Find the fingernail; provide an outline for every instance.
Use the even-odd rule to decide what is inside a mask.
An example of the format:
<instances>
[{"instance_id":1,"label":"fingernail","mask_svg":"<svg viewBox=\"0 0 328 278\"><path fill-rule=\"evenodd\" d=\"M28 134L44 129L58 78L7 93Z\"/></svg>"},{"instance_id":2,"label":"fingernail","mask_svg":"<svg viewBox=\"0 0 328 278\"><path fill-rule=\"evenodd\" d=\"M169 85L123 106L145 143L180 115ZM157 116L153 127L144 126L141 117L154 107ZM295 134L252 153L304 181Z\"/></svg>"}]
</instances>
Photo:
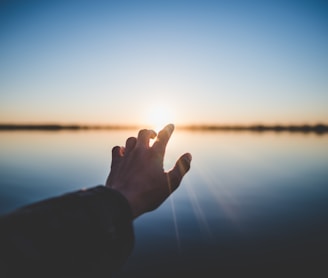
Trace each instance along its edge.
<instances>
[{"instance_id":1,"label":"fingernail","mask_svg":"<svg viewBox=\"0 0 328 278\"><path fill-rule=\"evenodd\" d=\"M186 153L185 160L188 160L186 161L191 162L192 158L192 156L189 152L187 155Z\"/></svg>"},{"instance_id":2,"label":"fingernail","mask_svg":"<svg viewBox=\"0 0 328 278\"><path fill-rule=\"evenodd\" d=\"M174 125L172 124L168 124L167 127L168 128L172 131L174 130Z\"/></svg>"}]
</instances>

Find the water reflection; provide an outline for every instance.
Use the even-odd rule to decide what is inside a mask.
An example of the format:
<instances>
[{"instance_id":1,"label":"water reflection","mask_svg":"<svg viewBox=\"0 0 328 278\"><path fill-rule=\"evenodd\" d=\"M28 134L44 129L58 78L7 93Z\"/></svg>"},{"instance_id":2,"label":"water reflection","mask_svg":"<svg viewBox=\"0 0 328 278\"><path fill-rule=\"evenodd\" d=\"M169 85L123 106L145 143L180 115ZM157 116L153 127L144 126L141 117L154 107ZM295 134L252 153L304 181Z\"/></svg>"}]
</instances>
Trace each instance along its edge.
<instances>
[{"instance_id":1,"label":"water reflection","mask_svg":"<svg viewBox=\"0 0 328 278\"><path fill-rule=\"evenodd\" d=\"M169 142L164 167L168 169L173 166L177 157L188 150L193 155L192 168L177 191L156 211L146 214L135 221L136 243L134 252L123 270L116 277L178 277L182 275L195 276L215 276L242 271L282 270L295 271L299 270L326 271L324 267L328 252L328 184L328 136L312 134L225 132L198 132L176 131ZM0 132L0 212L4 213L16 207L44 198L82 188L104 183L108 172L112 146L124 143L127 137L136 134L137 130L123 131L103 131L20 132Z\"/></svg>"}]
</instances>

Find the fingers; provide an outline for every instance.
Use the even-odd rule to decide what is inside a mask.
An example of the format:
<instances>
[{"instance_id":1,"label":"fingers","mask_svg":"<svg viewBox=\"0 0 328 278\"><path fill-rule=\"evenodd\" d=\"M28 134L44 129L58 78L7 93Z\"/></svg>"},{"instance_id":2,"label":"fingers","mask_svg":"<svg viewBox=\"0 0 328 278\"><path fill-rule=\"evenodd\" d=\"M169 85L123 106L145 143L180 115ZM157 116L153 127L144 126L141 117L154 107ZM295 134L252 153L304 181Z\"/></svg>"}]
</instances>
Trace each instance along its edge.
<instances>
[{"instance_id":1,"label":"fingers","mask_svg":"<svg viewBox=\"0 0 328 278\"><path fill-rule=\"evenodd\" d=\"M125 152L124 154L126 155L132 151L136 145L137 139L138 138L133 137L129 137L126 141L125 148Z\"/></svg>"},{"instance_id":2,"label":"fingers","mask_svg":"<svg viewBox=\"0 0 328 278\"><path fill-rule=\"evenodd\" d=\"M177 161L174 167L171 171L168 172L168 181L169 185L170 193L174 191L179 185L184 175L189 171L192 158L191 154L189 153L185 153L187 154L182 155Z\"/></svg>"},{"instance_id":3,"label":"fingers","mask_svg":"<svg viewBox=\"0 0 328 278\"><path fill-rule=\"evenodd\" d=\"M156 137L156 132L152 130L144 129L143 129L139 131L136 143L136 147L149 147L149 143L150 139L152 139Z\"/></svg>"},{"instance_id":4,"label":"fingers","mask_svg":"<svg viewBox=\"0 0 328 278\"><path fill-rule=\"evenodd\" d=\"M119 146L116 146L112 148L112 157L113 161L115 159L120 159L118 158L122 157L123 153L123 148Z\"/></svg>"},{"instance_id":5,"label":"fingers","mask_svg":"<svg viewBox=\"0 0 328 278\"><path fill-rule=\"evenodd\" d=\"M165 150L168 142L174 130L174 126L173 124L169 124L163 128L159 133L156 141L153 145L153 149L158 152L159 152L160 155L164 156Z\"/></svg>"},{"instance_id":6,"label":"fingers","mask_svg":"<svg viewBox=\"0 0 328 278\"><path fill-rule=\"evenodd\" d=\"M112 148L112 158L111 169L113 170L118 167L119 167L120 162L123 156L124 148L119 146L116 146Z\"/></svg>"}]
</instances>

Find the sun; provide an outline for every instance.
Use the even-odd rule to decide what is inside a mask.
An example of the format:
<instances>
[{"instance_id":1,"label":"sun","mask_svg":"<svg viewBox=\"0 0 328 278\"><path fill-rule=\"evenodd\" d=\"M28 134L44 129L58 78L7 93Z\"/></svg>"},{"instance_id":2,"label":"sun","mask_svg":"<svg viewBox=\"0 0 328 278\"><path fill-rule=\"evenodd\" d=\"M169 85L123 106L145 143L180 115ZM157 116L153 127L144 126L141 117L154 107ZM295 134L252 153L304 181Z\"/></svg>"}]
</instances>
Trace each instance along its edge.
<instances>
[{"instance_id":1,"label":"sun","mask_svg":"<svg viewBox=\"0 0 328 278\"><path fill-rule=\"evenodd\" d=\"M151 105L146 115L146 122L150 127L151 128L157 132L163 128L166 125L170 123L174 123L175 121L174 113L172 107L171 107L167 105L160 104L162 105Z\"/></svg>"}]
</instances>

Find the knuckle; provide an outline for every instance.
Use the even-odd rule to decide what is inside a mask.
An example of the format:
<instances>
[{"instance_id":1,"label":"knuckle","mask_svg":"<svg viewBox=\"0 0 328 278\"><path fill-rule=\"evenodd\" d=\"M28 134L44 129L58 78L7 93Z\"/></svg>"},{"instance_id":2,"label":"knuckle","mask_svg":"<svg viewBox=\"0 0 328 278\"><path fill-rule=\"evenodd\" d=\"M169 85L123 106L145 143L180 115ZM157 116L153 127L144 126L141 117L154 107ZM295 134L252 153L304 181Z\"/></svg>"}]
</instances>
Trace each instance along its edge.
<instances>
[{"instance_id":1,"label":"knuckle","mask_svg":"<svg viewBox=\"0 0 328 278\"><path fill-rule=\"evenodd\" d=\"M149 131L146 129L141 129L138 134L138 137L143 136Z\"/></svg>"},{"instance_id":2,"label":"knuckle","mask_svg":"<svg viewBox=\"0 0 328 278\"><path fill-rule=\"evenodd\" d=\"M119 146L115 146L112 148L112 152L115 152L119 150L121 148Z\"/></svg>"},{"instance_id":3,"label":"knuckle","mask_svg":"<svg viewBox=\"0 0 328 278\"><path fill-rule=\"evenodd\" d=\"M134 137L129 137L126 141L127 144L134 144L136 140L136 138Z\"/></svg>"}]
</instances>

